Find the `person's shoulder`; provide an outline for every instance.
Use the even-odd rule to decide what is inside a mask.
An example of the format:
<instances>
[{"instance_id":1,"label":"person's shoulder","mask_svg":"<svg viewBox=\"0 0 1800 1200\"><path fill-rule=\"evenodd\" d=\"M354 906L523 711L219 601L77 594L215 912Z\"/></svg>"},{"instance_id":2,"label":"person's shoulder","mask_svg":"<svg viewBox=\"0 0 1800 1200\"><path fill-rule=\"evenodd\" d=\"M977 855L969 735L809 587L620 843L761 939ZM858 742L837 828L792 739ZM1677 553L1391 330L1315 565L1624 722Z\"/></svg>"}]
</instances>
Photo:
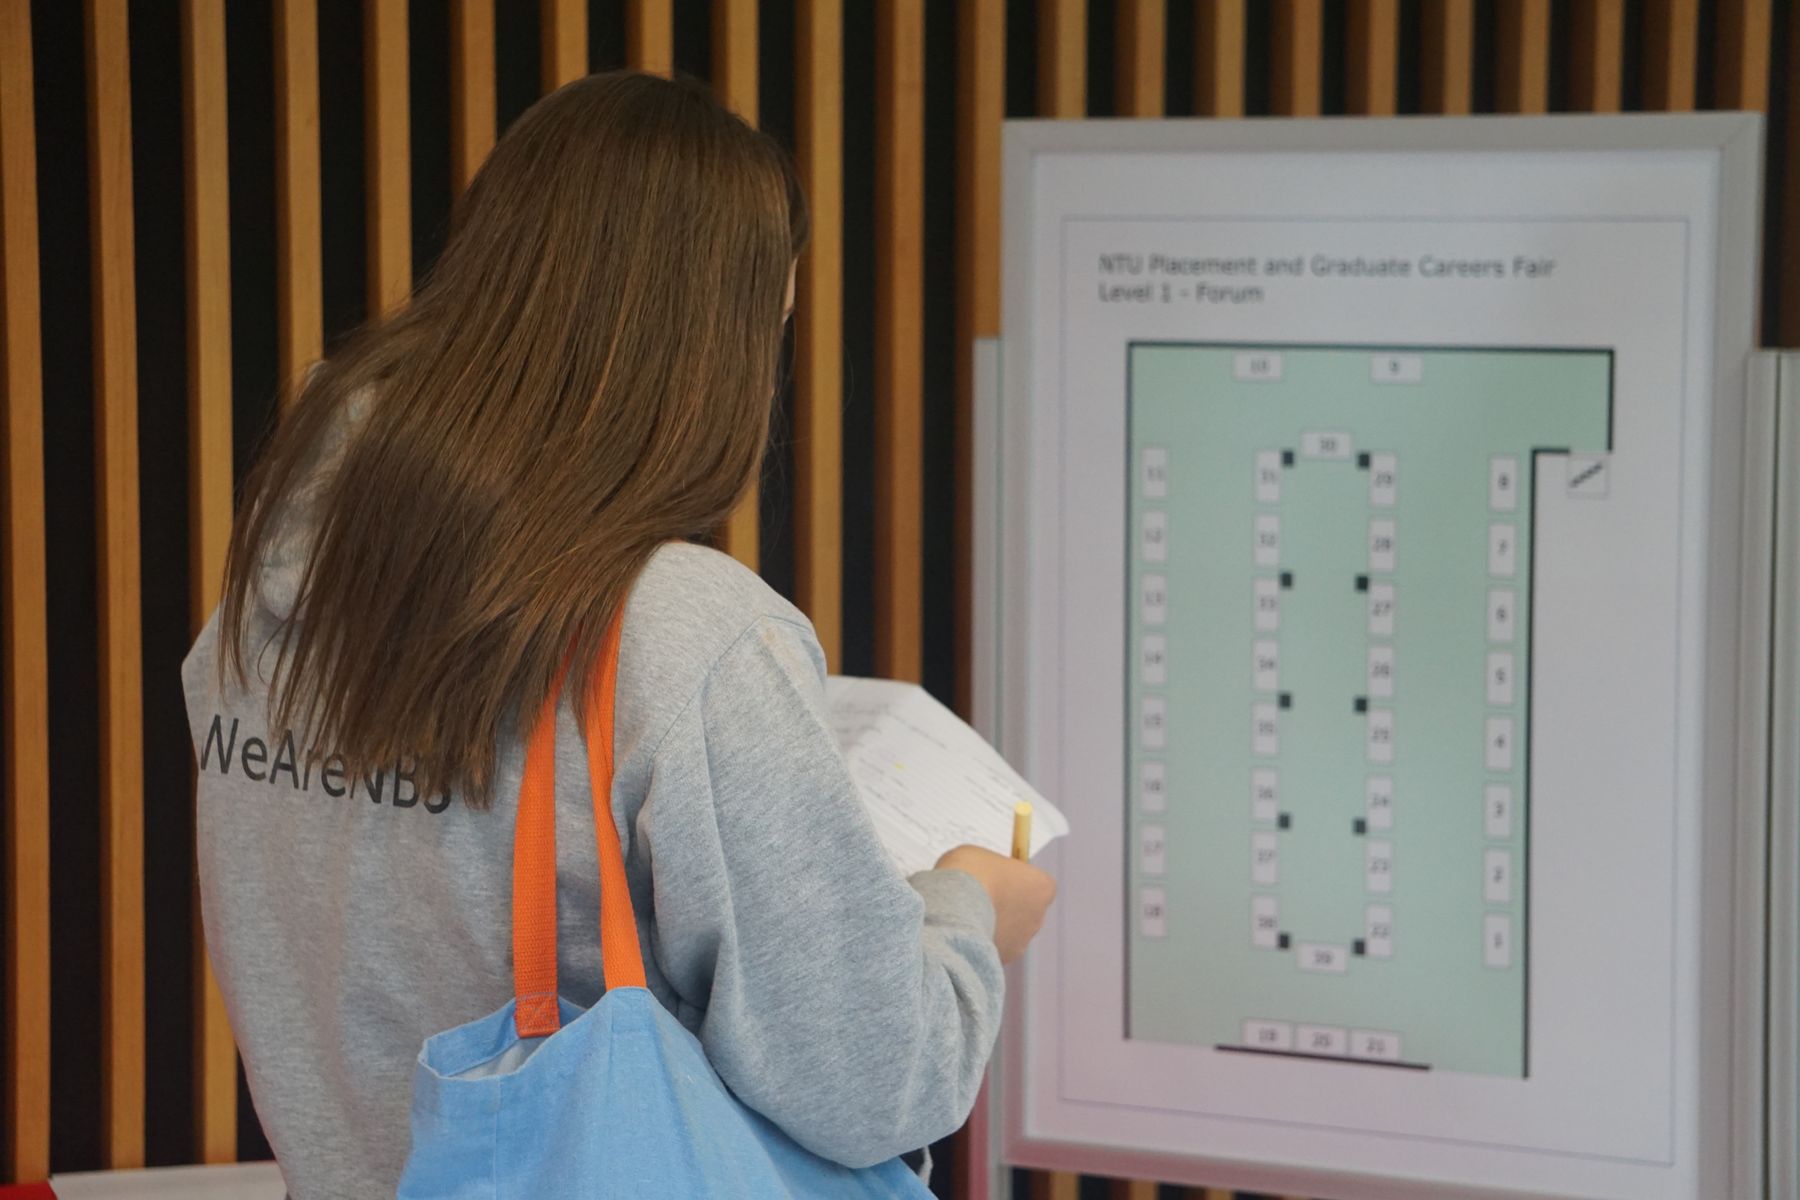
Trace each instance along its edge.
<instances>
[{"instance_id":1,"label":"person's shoulder","mask_svg":"<svg viewBox=\"0 0 1800 1200\"><path fill-rule=\"evenodd\" d=\"M808 618L747 567L725 553L690 543L671 543L657 550L636 580L627 605L621 645L618 682L620 721L638 724L641 732L653 736L675 718L704 684L714 667L741 639L758 631L777 632L803 657L815 655L816 638Z\"/></svg>"},{"instance_id":2,"label":"person's shoulder","mask_svg":"<svg viewBox=\"0 0 1800 1200\"><path fill-rule=\"evenodd\" d=\"M727 645L762 617L811 629L807 618L752 570L728 554L694 543L674 542L663 546L652 556L634 585L627 610L628 632L633 624L645 631L664 629L683 639L724 637Z\"/></svg>"}]
</instances>

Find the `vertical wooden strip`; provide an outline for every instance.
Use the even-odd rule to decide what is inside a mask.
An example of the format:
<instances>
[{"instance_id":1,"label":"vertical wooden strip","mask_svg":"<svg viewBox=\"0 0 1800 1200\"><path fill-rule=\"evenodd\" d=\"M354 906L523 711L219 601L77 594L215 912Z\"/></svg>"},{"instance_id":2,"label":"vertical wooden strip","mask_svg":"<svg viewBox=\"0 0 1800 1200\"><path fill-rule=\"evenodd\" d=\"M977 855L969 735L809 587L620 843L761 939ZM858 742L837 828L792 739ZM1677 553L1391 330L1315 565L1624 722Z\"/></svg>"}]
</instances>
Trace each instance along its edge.
<instances>
[{"instance_id":1,"label":"vertical wooden strip","mask_svg":"<svg viewBox=\"0 0 1800 1200\"><path fill-rule=\"evenodd\" d=\"M364 0L366 233L367 243L367 310L371 317L392 311L409 296L412 284L412 247L408 37L407 0Z\"/></svg>"},{"instance_id":2,"label":"vertical wooden strip","mask_svg":"<svg viewBox=\"0 0 1800 1200\"><path fill-rule=\"evenodd\" d=\"M714 89L722 103L754 126L758 119L758 0L713 0L712 47ZM753 480L723 530L721 544L725 551L753 570L759 569L759 524L760 496L759 481Z\"/></svg>"},{"instance_id":3,"label":"vertical wooden strip","mask_svg":"<svg viewBox=\"0 0 1800 1200\"><path fill-rule=\"evenodd\" d=\"M1644 18L1642 78L1643 106L1647 110L1668 111L1690 111L1695 107L1699 10L1699 0L1645 0Z\"/></svg>"},{"instance_id":4,"label":"vertical wooden strip","mask_svg":"<svg viewBox=\"0 0 1800 1200\"><path fill-rule=\"evenodd\" d=\"M1474 0L1439 0L1423 6L1422 23L1424 50L1422 57L1423 108L1426 112L1444 115L1467 115L1472 111L1473 85Z\"/></svg>"},{"instance_id":5,"label":"vertical wooden strip","mask_svg":"<svg viewBox=\"0 0 1800 1200\"><path fill-rule=\"evenodd\" d=\"M588 73L588 10L586 0L542 0L540 11L540 35L542 90L547 93Z\"/></svg>"},{"instance_id":6,"label":"vertical wooden strip","mask_svg":"<svg viewBox=\"0 0 1800 1200\"><path fill-rule=\"evenodd\" d=\"M284 386L292 386L305 368L323 356L323 343L317 0L275 0L276 168L279 368Z\"/></svg>"},{"instance_id":7,"label":"vertical wooden strip","mask_svg":"<svg viewBox=\"0 0 1800 1200\"><path fill-rule=\"evenodd\" d=\"M1086 116L1086 55L1087 49L1086 0L1038 0L1038 106L1040 115L1062 119L1078 119Z\"/></svg>"},{"instance_id":8,"label":"vertical wooden strip","mask_svg":"<svg viewBox=\"0 0 1800 1200\"><path fill-rule=\"evenodd\" d=\"M98 526L99 691L102 887L102 1117L105 1160L114 1170L144 1165L145 1053L142 686L134 234L127 9L123 0L88 0L85 6Z\"/></svg>"},{"instance_id":9,"label":"vertical wooden strip","mask_svg":"<svg viewBox=\"0 0 1800 1200\"><path fill-rule=\"evenodd\" d=\"M1087 47L1086 0L1038 0L1038 111L1041 116L1062 119L1078 119L1086 116L1086 51ZM1066 1172L1044 1172L1031 1175L1031 1187L1034 1200L1075 1200L1079 1190L1079 1176Z\"/></svg>"},{"instance_id":10,"label":"vertical wooden strip","mask_svg":"<svg viewBox=\"0 0 1800 1200\"><path fill-rule=\"evenodd\" d=\"M48 687L41 347L33 66L29 0L0 0L0 382L0 402L5 410L4 534L0 581L4 630L5 843L6 847L5 943L4 1178L19 1182L42 1182L49 1174L50 1110L50 948Z\"/></svg>"},{"instance_id":11,"label":"vertical wooden strip","mask_svg":"<svg viewBox=\"0 0 1800 1200\"><path fill-rule=\"evenodd\" d=\"M227 96L227 71L224 0L182 0L182 27L189 416L190 629L197 635L218 602L232 519L234 473L233 467ZM195 1058L198 1158L207 1164L235 1159L236 1050L221 995L205 949L197 896L194 908ZM212 1097L231 1098L230 1119L220 1125L204 1101Z\"/></svg>"},{"instance_id":12,"label":"vertical wooden strip","mask_svg":"<svg viewBox=\"0 0 1800 1200\"><path fill-rule=\"evenodd\" d=\"M795 110L797 168L811 211L811 244L798 266L794 363L796 470L794 494L796 596L799 604L811 620L831 668L840 663L842 624L842 231L843 169L842 96L843 0L797 0Z\"/></svg>"},{"instance_id":13,"label":"vertical wooden strip","mask_svg":"<svg viewBox=\"0 0 1800 1200\"><path fill-rule=\"evenodd\" d=\"M1246 41L1246 0L1195 0L1195 111L1199 116L1240 117L1244 114Z\"/></svg>"},{"instance_id":14,"label":"vertical wooden strip","mask_svg":"<svg viewBox=\"0 0 1800 1200\"><path fill-rule=\"evenodd\" d=\"M876 14L876 189L875 502L875 651L877 672L885 677L917 681L922 673L923 426L924 10L915 0L878 0Z\"/></svg>"},{"instance_id":15,"label":"vertical wooden strip","mask_svg":"<svg viewBox=\"0 0 1800 1200\"><path fill-rule=\"evenodd\" d=\"M1116 46L1116 110L1119 116L1156 117L1164 114L1166 22L1165 0L1119 0Z\"/></svg>"},{"instance_id":16,"label":"vertical wooden strip","mask_svg":"<svg viewBox=\"0 0 1800 1200\"><path fill-rule=\"evenodd\" d=\"M972 682L972 613L974 453L974 408L973 341L1000 335L1001 139L1005 110L1006 0L966 0L958 9L956 260L957 443L955 537L956 586L955 651L958 672L956 697L959 711L969 714Z\"/></svg>"},{"instance_id":17,"label":"vertical wooden strip","mask_svg":"<svg viewBox=\"0 0 1800 1200\"><path fill-rule=\"evenodd\" d=\"M1768 106L1770 59L1774 33L1771 0L1718 0L1715 43L1714 106L1719 109L1762 111Z\"/></svg>"},{"instance_id":18,"label":"vertical wooden strip","mask_svg":"<svg viewBox=\"0 0 1800 1200\"><path fill-rule=\"evenodd\" d=\"M1579 112L1614 113L1620 111L1622 100L1623 59L1625 0L1574 0L1569 51L1572 107Z\"/></svg>"},{"instance_id":19,"label":"vertical wooden strip","mask_svg":"<svg viewBox=\"0 0 1800 1200\"><path fill-rule=\"evenodd\" d=\"M450 38L451 187L457 196L465 190L494 144L497 122L496 46L494 0L452 0Z\"/></svg>"},{"instance_id":20,"label":"vertical wooden strip","mask_svg":"<svg viewBox=\"0 0 1800 1200\"><path fill-rule=\"evenodd\" d=\"M1323 0L1276 0L1274 7L1274 57L1270 73L1273 110L1280 116L1318 116L1321 111L1321 82L1323 35Z\"/></svg>"},{"instance_id":21,"label":"vertical wooden strip","mask_svg":"<svg viewBox=\"0 0 1800 1200\"><path fill-rule=\"evenodd\" d=\"M1346 78L1349 111L1355 114L1389 116L1397 113L1398 77L1399 0L1352 0L1348 13Z\"/></svg>"},{"instance_id":22,"label":"vertical wooden strip","mask_svg":"<svg viewBox=\"0 0 1800 1200\"><path fill-rule=\"evenodd\" d=\"M1113 1180L1111 1191L1113 1200L1158 1200L1159 1185L1151 1180Z\"/></svg>"},{"instance_id":23,"label":"vertical wooden strip","mask_svg":"<svg viewBox=\"0 0 1800 1200\"><path fill-rule=\"evenodd\" d=\"M1497 84L1497 109L1505 113L1539 114L1548 111L1548 93L1550 20L1549 0L1515 0L1499 6L1499 64Z\"/></svg>"},{"instance_id":24,"label":"vertical wooden strip","mask_svg":"<svg viewBox=\"0 0 1800 1200\"><path fill-rule=\"evenodd\" d=\"M626 14L627 64L631 69L664 76L672 75L674 67L673 32L673 0L628 0Z\"/></svg>"}]
</instances>

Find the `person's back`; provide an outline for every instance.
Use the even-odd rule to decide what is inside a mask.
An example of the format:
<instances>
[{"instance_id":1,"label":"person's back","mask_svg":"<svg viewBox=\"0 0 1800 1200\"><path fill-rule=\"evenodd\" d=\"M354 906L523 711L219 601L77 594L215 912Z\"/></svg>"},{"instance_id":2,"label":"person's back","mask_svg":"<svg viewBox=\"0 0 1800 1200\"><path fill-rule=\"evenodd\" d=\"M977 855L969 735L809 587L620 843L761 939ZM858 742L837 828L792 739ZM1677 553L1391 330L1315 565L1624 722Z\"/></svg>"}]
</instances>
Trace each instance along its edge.
<instances>
[{"instance_id":1,"label":"person's back","mask_svg":"<svg viewBox=\"0 0 1800 1200\"><path fill-rule=\"evenodd\" d=\"M407 1155L407 1104L422 1039L495 1010L511 996L512 824L522 764L521 726L565 670L578 697L600 630L623 607L612 799L653 995L699 1037L724 1082L811 1151L853 1166L875 1162L949 1133L967 1114L999 1024L1002 952L1016 953L1040 919L1050 885L1029 868L954 851L939 870L902 881L880 846L823 719L823 659L806 619L734 560L680 540L718 527L761 461L791 262L800 240L796 193L774 149L689 86L620 75L579 81L523 117L478 176L437 272L400 316L374 326L310 377L247 488L222 604L184 668L199 777L199 858L207 939L259 1112L295 1200L391 1194ZM585 1006L600 994L594 837L577 714L564 704L557 729L558 921L564 995Z\"/></svg>"}]
</instances>

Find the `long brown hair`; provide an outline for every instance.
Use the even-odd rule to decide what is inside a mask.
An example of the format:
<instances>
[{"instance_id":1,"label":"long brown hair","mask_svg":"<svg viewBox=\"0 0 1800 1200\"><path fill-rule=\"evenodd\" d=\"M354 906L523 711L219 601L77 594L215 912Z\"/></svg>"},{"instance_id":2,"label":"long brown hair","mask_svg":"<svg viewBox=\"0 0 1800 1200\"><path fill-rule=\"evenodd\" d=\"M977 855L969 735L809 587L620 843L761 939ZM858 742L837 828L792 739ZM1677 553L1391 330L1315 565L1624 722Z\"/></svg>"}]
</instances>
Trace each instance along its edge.
<instances>
[{"instance_id":1,"label":"long brown hair","mask_svg":"<svg viewBox=\"0 0 1800 1200\"><path fill-rule=\"evenodd\" d=\"M303 381L246 484L229 551L221 617L222 669L246 687L252 661L270 685L271 718L364 771L413 760L422 796L456 790L477 807L489 802L499 741L537 711L566 663L566 696L585 697L588 669L608 623L644 563L662 543L715 530L760 468L780 358L786 284L805 237L805 208L786 154L691 83L618 72L577 80L538 102L501 138L458 206L455 229L429 278L400 310L363 328ZM269 641L247 645L265 557L278 551L302 508L310 544L296 597ZM330 477L319 479L327 443L347 437Z\"/></svg>"}]
</instances>

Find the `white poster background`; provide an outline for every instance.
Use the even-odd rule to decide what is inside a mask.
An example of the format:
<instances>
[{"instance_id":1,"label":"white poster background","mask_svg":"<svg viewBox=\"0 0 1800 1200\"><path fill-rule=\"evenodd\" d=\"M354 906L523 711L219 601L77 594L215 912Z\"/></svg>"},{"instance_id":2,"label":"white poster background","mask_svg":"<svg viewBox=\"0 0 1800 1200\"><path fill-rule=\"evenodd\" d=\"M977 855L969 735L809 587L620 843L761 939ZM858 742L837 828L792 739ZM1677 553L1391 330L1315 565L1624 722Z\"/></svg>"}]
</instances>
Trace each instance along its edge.
<instances>
[{"instance_id":1,"label":"white poster background","mask_svg":"<svg viewBox=\"0 0 1800 1200\"><path fill-rule=\"evenodd\" d=\"M1707 580L1721 166L1717 150L1690 151L1450 153L1037 153L1020 204L1015 155L1009 167L1008 219L1028 207L1029 230L1009 229L1008 306L1008 360L1007 446L1030 470L1010 468L1009 555L1028 570L1015 594L1028 621L1003 633L1007 751L1068 814L1074 831L1048 859L1063 885L1050 927L1027 959L1009 1033L1008 1147L1070 1142L1164 1156L1552 1195L1682 1200L1723 1197L1723 1163L1702 1160L1703 1094L1702 819L1730 821L1730 779L1703 805L1707 604L1720 582ZM1391 346L1600 347L1615 350L1615 424L1608 502L1562 501L1562 458L1540 463L1531 817L1530 1074L1525 1080L1361 1068L1124 1040L1124 512L1126 343L1153 340ZM1117 252L1205 257L1554 258L1549 276L1506 280L1289 278L1258 280L1264 297L1250 304L1146 305L1102 302L1098 256Z\"/></svg>"}]
</instances>

